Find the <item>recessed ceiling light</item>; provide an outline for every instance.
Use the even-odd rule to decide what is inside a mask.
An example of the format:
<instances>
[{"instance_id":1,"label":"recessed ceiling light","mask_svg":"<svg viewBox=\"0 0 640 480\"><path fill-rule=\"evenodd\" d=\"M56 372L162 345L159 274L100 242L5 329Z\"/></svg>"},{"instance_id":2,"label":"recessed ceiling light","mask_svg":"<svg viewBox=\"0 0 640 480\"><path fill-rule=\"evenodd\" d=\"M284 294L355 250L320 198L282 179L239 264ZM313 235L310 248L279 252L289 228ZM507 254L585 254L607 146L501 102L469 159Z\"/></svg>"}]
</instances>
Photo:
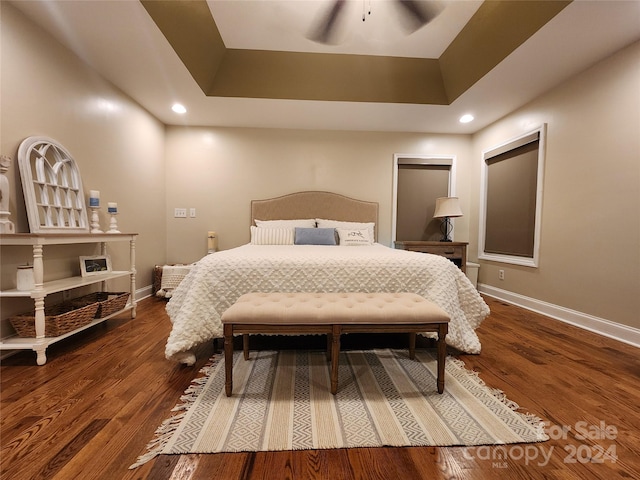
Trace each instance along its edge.
<instances>
[{"instance_id":1,"label":"recessed ceiling light","mask_svg":"<svg viewBox=\"0 0 640 480\"><path fill-rule=\"evenodd\" d=\"M461 117L460 116L459 122L462 123L468 123L474 120L474 116L470 114L466 114Z\"/></svg>"},{"instance_id":2,"label":"recessed ceiling light","mask_svg":"<svg viewBox=\"0 0 640 480\"><path fill-rule=\"evenodd\" d=\"M182 104L176 103L172 106L172 109L175 113L182 114L186 113L187 110L186 109Z\"/></svg>"}]
</instances>

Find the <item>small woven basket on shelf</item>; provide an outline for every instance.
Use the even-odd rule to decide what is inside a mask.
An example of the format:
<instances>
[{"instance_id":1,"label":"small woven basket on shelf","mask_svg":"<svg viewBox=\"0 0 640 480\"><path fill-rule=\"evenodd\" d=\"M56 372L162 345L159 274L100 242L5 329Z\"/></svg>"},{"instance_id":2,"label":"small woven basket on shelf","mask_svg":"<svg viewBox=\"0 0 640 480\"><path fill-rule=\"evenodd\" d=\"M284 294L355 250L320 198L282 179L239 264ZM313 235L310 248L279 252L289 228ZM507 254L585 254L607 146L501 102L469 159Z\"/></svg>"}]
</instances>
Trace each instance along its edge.
<instances>
[{"instance_id":1,"label":"small woven basket on shelf","mask_svg":"<svg viewBox=\"0 0 640 480\"><path fill-rule=\"evenodd\" d=\"M95 317L98 307L97 303L90 304L80 307L67 302L49 307L45 307L45 337L54 337L59 336L91 323ZM36 337L35 324L35 312L23 313L10 318L10 322L20 337Z\"/></svg>"},{"instance_id":2,"label":"small woven basket on shelf","mask_svg":"<svg viewBox=\"0 0 640 480\"><path fill-rule=\"evenodd\" d=\"M121 310L126 306L130 293L128 292L96 292L71 300L71 303L77 306L82 306L95 303L99 306L95 314L95 318L103 318Z\"/></svg>"}]
</instances>

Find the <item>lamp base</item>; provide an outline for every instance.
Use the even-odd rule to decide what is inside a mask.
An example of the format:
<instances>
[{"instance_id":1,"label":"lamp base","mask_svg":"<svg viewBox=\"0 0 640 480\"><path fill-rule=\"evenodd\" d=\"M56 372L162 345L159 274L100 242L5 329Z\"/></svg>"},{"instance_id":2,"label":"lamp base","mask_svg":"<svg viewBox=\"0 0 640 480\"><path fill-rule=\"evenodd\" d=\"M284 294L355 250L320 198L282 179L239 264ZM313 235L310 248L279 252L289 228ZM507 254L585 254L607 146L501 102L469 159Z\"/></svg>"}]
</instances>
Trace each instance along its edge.
<instances>
[{"instance_id":1,"label":"lamp base","mask_svg":"<svg viewBox=\"0 0 640 480\"><path fill-rule=\"evenodd\" d=\"M452 240L449 235L450 235L452 228L449 217L444 217L440 229L443 236L440 240L440 242L452 242Z\"/></svg>"}]
</instances>

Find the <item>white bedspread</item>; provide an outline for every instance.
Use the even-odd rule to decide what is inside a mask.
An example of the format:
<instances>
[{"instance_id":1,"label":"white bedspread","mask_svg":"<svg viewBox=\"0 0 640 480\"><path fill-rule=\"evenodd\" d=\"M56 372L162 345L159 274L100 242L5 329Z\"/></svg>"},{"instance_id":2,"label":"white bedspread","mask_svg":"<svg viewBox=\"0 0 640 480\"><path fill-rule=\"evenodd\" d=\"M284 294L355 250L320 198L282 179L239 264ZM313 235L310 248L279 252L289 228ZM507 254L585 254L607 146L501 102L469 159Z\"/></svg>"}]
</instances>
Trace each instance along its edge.
<instances>
[{"instance_id":1,"label":"white bedspread","mask_svg":"<svg viewBox=\"0 0 640 480\"><path fill-rule=\"evenodd\" d=\"M414 292L434 302L448 312L451 318L447 343L463 352L479 354L481 347L475 330L489 313L489 308L468 279L454 264L444 257L390 248L379 244L362 247L294 245L276 246L247 245L209 255L198 261L176 289L166 308L173 325L165 350L166 358L191 365L196 360L190 349L203 342L222 337L221 315L240 295L250 292Z\"/></svg>"}]
</instances>

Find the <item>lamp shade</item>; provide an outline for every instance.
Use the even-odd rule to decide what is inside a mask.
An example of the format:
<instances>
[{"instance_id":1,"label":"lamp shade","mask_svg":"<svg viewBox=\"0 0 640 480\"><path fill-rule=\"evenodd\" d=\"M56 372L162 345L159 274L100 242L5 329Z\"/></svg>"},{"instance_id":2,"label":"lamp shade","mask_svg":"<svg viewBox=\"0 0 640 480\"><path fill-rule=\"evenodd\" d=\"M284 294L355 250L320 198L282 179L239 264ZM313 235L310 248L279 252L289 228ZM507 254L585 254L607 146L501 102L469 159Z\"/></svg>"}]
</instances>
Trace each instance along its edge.
<instances>
[{"instance_id":1,"label":"lamp shade","mask_svg":"<svg viewBox=\"0 0 640 480\"><path fill-rule=\"evenodd\" d=\"M436 199L436 204L435 209L434 218L457 217L463 216L459 203L458 197L440 197Z\"/></svg>"}]
</instances>

